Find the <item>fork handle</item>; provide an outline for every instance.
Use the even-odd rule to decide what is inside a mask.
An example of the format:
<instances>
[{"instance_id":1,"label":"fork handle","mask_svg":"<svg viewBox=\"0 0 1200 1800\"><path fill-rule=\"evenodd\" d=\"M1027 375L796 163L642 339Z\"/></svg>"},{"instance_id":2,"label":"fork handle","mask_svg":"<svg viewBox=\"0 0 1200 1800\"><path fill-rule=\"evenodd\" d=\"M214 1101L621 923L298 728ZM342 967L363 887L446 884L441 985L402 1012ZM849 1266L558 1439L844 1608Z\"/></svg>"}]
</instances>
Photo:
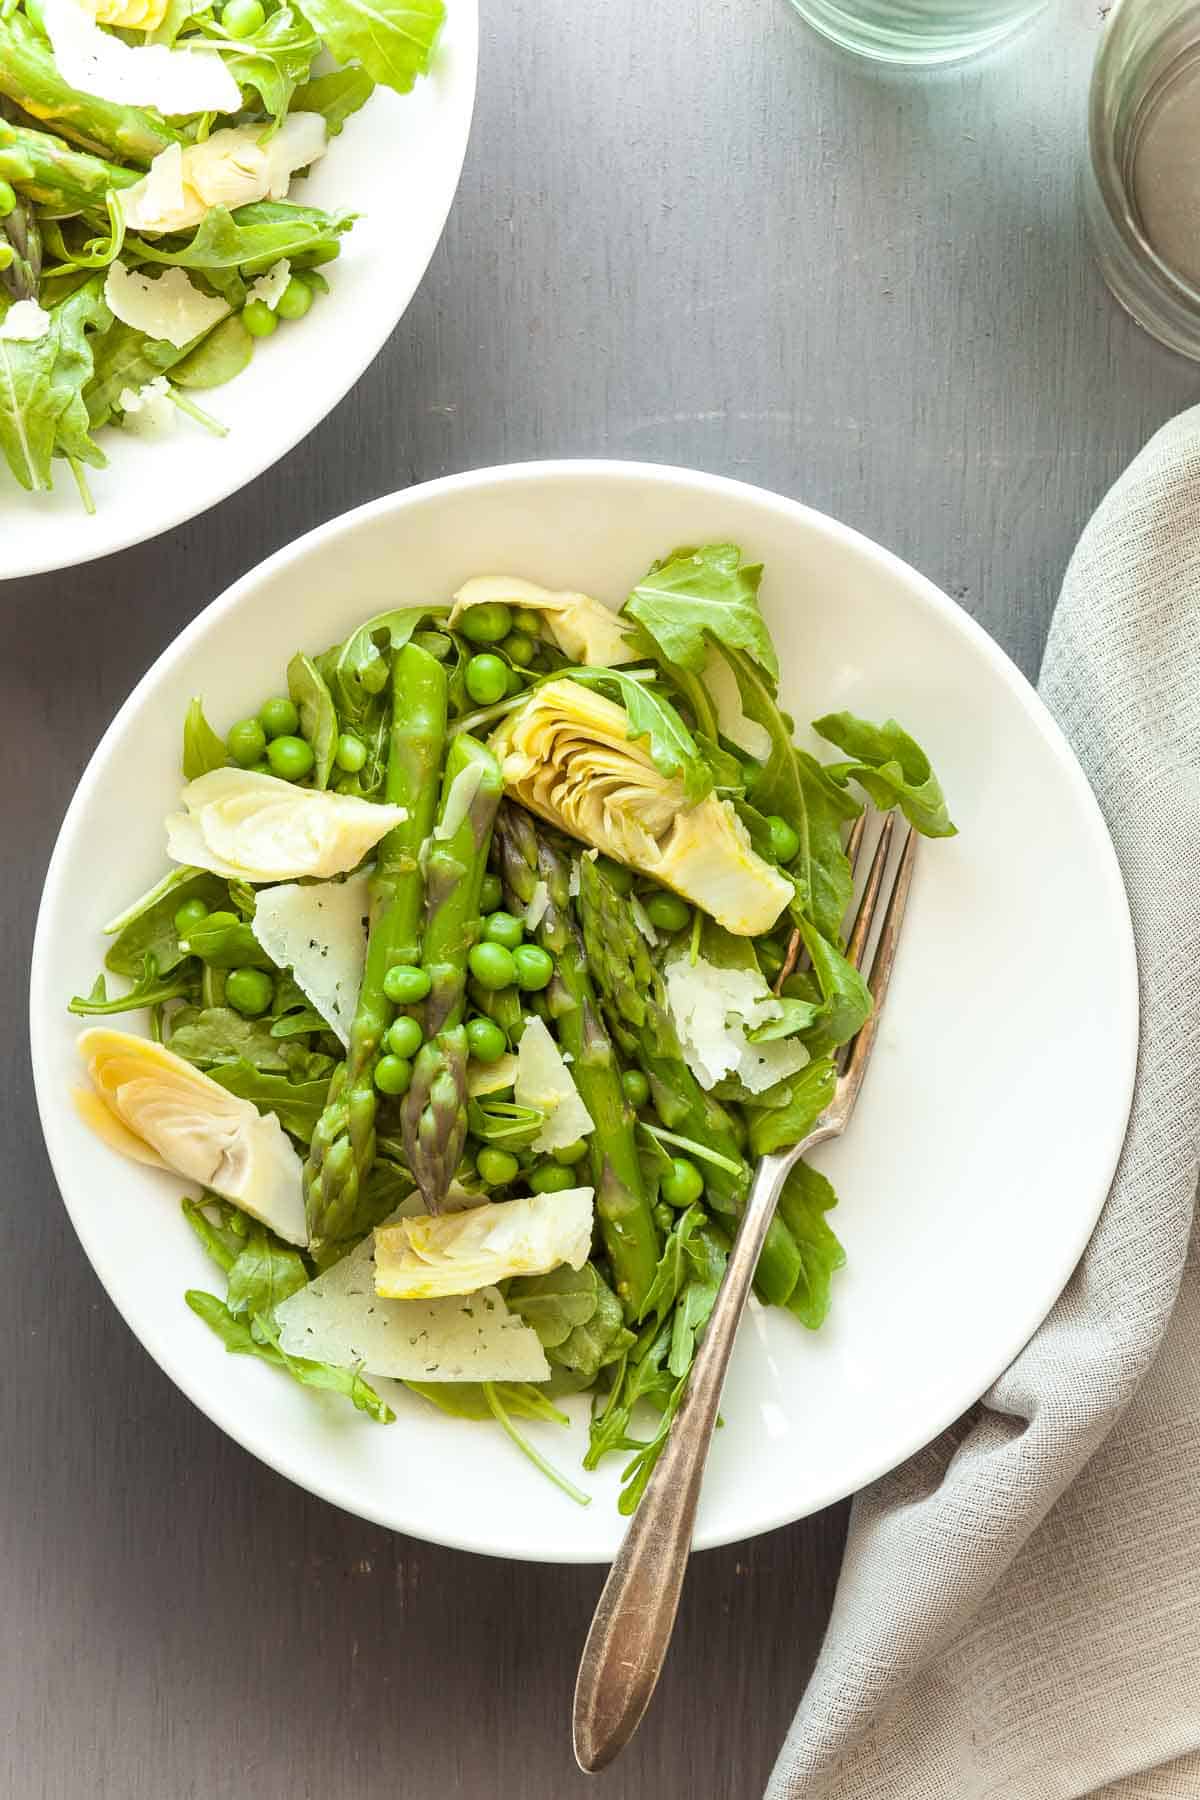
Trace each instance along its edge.
<instances>
[{"instance_id":1,"label":"fork handle","mask_svg":"<svg viewBox=\"0 0 1200 1800\"><path fill-rule=\"evenodd\" d=\"M759 1163L732 1251L673 1427L605 1583L583 1651L574 1697L573 1732L576 1760L587 1773L604 1769L634 1734L651 1699L669 1647L684 1578L707 1455L732 1349L760 1254L785 1179L801 1147L765 1157Z\"/></svg>"}]
</instances>

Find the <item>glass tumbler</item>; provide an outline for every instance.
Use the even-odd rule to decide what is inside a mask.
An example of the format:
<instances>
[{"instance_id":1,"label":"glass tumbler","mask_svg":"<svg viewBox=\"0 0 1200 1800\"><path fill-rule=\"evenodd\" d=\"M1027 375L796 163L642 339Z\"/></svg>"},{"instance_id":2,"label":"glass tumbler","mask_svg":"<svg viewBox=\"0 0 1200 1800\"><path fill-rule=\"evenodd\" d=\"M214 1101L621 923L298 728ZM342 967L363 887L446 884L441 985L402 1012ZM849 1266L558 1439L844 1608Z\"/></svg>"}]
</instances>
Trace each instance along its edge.
<instances>
[{"instance_id":1,"label":"glass tumbler","mask_svg":"<svg viewBox=\"0 0 1200 1800\"><path fill-rule=\"evenodd\" d=\"M1084 177L1085 206L1098 261L1111 292L1136 321L1163 343L1192 358L1200 359L1200 0L1119 0L1105 27L1094 71L1089 100L1089 152Z\"/></svg>"},{"instance_id":2,"label":"glass tumbler","mask_svg":"<svg viewBox=\"0 0 1200 1800\"><path fill-rule=\"evenodd\" d=\"M869 58L889 63L928 66L956 61L994 46L1037 14L1046 0L791 0L797 11L810 25L844 49Z\"/></svg>"}]
</instances>

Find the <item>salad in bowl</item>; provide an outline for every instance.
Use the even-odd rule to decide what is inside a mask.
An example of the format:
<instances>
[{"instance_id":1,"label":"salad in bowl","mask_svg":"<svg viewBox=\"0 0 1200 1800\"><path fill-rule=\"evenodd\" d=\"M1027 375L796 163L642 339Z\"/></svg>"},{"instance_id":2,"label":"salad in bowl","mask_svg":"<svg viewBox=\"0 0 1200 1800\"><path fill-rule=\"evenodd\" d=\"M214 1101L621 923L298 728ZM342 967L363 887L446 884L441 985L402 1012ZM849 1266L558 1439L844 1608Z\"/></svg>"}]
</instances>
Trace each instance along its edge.
<instances>
[{"instance_id":1,"label":"salad in bowl","mask_svg":"<svg viewBox=\"0 0 1200 1800\"><path fill-rule=\"evenodd\" d=\"M45 495L59 470L70 470L87 511L94 509L88 471L105 468L108 426L140 435L164 433L183 415L220 436L226 428L197 398L244 371L262 340L280 330L315 329L354 210L314 205L308 192L310 172L342 155L339 134L379 86L405 95L431 67L446 13L443 0L304 0L75 0L0 0L0 482Z\"/></svg>"},{"instance_id":2,"label":"salad in bowl","mask_svg":"<svg viewBox=\"0 0 1200 1800\"><path fill-rule=\"evenodd\" d=\"M779 658L757 600L761 571L728 542L671 550L636 581L618 614L584 592L549 589L514 575L478 574L445 596L371 615L334 646L279 644L279 687L244 718L227 718L218 692L193 700L183 721L179 798L162 822L163 878L109 922L105 972L69 1005L80 1018L78 1111L111 1150L191 1183L182 1216L213 1262L213 1287L188 1289L186 1303L232 1353L264 1361L297 1383L343 1395L373 1421L391 1424L396 1383L452 1416L493 1421L575 1500L588 1496L527 1437L522 1420L564 1421L563 1396L592 1396L586 1467L622 1458L621 1510L635 1507L680 1404L758 1156L801 1137L830 1100L840 1050L866 1018L871 1000L841 941L853 881L844 838L865 804L898 809L927 836L953 835L946 799L923 751L901 726L836 711L814 722L831 761L802 749L778 698ZM811 1331L823 1324L843 1252L827 1218L836 1198L825 1175L801 1163L790 1177L758 1267L757 1296ZM110 1022L134 1011L148 1022L138 1032Z\"/></svg>"}]
</instances>

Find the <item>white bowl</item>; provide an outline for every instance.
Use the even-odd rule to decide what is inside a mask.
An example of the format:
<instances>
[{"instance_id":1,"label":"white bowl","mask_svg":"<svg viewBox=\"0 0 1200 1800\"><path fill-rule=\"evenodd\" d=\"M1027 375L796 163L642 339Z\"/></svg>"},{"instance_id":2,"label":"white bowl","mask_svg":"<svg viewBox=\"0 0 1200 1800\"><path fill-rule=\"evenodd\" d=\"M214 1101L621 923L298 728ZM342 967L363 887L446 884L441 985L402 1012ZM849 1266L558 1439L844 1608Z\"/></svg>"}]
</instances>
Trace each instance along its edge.
<instances>
[{"instance_id":1,"label":"white bowl","mask_svg":"<svg viewBox=\"0 0 1200 1800\"><path fill-rule=\"evenodd\" d=\"M230 430L222 440L182 417L168 439L145 439L108 426L96 438L110 460L106 469L87 471L97 512L85 514L66 462L55 462L53 493L27 495L0 465L0 499L4 552L0 580L67 568L138 544L207 510L262 474L326 417L372 362L406 310L437 246L459 179L472 119L478 56L478 0L448 0L447 17L432 73L404 97L382 87L332 142L328 153L292 197L327 210L351 210L361 215L343 240L340 257L326 271L332 289L300 324L286 325L257 346L250 367L226 387L193 396Z\"/></svg>"},{"instance_id":2,"label":"white bowl","mask_svg":"<svg viewBox=\"0 0 1200 1800\"><path fill-rule=\"evenodd\" d=\"M244 1446L313 1492L391 1528L479 1551L545 1561L609 1558L623 1529L615 1505L621 1457L582 1477L583 1401L573 1431L535 1426L539 1445L596 1496L582 1511L538 1476L491 1425L452 1422L401 1391L396 1425L384 1428L225 1351L182 1302L183 1289L214 1279L178 1213L179 1182L116 1159L76 1118L67 1096L79 1073L67 997L89 988L104 949L97 927L162 873L162 817L177 798L179 728L189 696L200 693L218 727L250 711L275 687L294 648L322 649L377 609L447 596L469 574L504 571L620 601L651 560L679 543L729 538L767 566L761 596L784 666L783 699L800 721L837 708L900 718L930 751L962 835L923 846L894 985L859 1112L846 1139L819 1155L842 1198L833 1220L849 1255L826 1326L809 1335L790 1316L751 1305L729 1381L698 1522L699 1545L726 1543L800 1517L851 1492L915 1451L971 1403L1019 1350L1064 1286L1098 1216L1121 1144L1132 1089L1137 1009L1134 953L1123 885L1096 803L1067 745L1025 679L975 624L924 578L847 528L794 502L712 476L637 464L561 461L453 476L379 501L323 526L262 564L203 612L146 675L112 723L78 786L49 869L36 937L32 985L33 1057L41 1115L56 1175L84 1247L124 1318L185 1393Z\"/></svg>"}]
</instances>

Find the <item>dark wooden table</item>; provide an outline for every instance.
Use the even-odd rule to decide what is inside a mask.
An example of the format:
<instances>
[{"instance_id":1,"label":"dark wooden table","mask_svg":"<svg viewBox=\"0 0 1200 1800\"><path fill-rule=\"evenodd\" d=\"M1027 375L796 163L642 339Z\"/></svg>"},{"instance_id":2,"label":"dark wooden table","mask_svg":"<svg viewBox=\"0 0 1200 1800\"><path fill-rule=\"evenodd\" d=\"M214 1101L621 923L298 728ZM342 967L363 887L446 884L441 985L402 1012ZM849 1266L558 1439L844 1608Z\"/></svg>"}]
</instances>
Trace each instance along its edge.
<instances>
[{"instance_id":1,"label":"dark wooden table","mask_svg":"<svg viewBox=\"0 0 1200 1800\"><path fill-rule=\"evenodd\" d=\"M187 528L94 567L0 588L0 726L4 779L3 1004L11 1041L0 1084L0 1141L6 1146L2 1254L7 1286L0 1466L0 1794L13 1800L437 1799L562 1800L589 1790L569 1755L569 1694L600 1571L501 1564L389 1536L300 1493L223 1438L158 1372L104 1298L64 1218L42 1148L24 1047L28 953L42 875L61 815L98 735L135 679L195 612L252 563L309 526L372 496L451 470L542 455L597 454L685 463L743 476L824 507L883 541L946 587L1033 674L1063 568L1080 527L1105 488L1159 422L1200 396L1200 371L1153 346L1109 301L1086 253L1076 193L1086 79L1101 15L1094 4L1053 11L1017 45L956 73L901 79L842 62L809 36L783 0L608 0L602 8L514 0L487 8L478 112L458 205L421 292L377 365L319 432L253 487ZM614 1800L750 1800L759 1794L821 1638L835 1582L846 1512L838 1508L770 1536L696 1559L661 1696L633 1749L603 1781Z\"/></svg>"}]
</instances>

